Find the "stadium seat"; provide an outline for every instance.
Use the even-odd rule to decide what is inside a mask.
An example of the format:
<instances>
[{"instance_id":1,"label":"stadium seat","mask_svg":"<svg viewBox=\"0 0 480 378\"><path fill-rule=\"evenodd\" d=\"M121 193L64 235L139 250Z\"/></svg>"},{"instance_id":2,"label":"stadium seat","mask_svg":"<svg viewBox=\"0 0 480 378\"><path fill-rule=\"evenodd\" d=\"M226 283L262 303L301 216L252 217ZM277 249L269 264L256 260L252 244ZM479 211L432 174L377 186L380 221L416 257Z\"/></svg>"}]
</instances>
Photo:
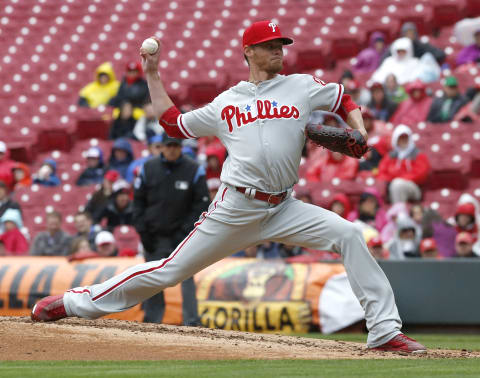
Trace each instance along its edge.
<instances>
[{"instance_id":1,"label":"stadium seat","mask_svg":"<svg viewBox=\"0 0 480 378\"><path fill-rule=\"evenodd\" d=\"M439 169L433 171L428 179L427 188L430 189L449 188L458 190L462 190L466 188L468 184L468 181L466 176L457 170L451 169Z\"/></svg>"},{"instance_id":2,"label":"stadium seat","mask_svg":"<svg viewBox=\"0 0 480 378\"><path fill-rule=\"evenodd\" d=\"M454 70L456 56L463 47L453 36L453 23L466 16L480 16L480 2L476 0L419 0L415 1L375 0L348 1L340 0L269 0L237 1L211 0L157 1L123 0L118 2L63 0L59 1L13 0L1 6L0 43L0 73L5 79L0 86L0 98L4 111L0 119L0 139L6 141L13 159L29 163L34 173L46 157L55 157L62 186L57 188L33 187L20 189L14 194L27 215L24 222L31 233L44 229L45 212L59 205L70 218L96 187L74 187L75 180L85 166L84 151L93 145L99 145L108 161L112 142L107 141L112 108L105 107L99 110L77 107L78 91L93 79L96 66L106 61L112 62L118 79L122 78L126 62L138 59L138 45L145 36L156 34L162 39L164 52L159 69L168 92L178 106L188 102L198 106L209 101L226 87L248 77L248 70L242 57L241 32L256 19L273 19L281 25L283 33L296 39L294 44L285 48L284 73L304 72L314 74L329 82L337 82L344 69L351 67L352 59L366 44L371 33L381 30L390 44L397 37L402 23L406 21L414 21L423 39L445 50L451 70L443 71L444 76L452 72L458 77L461 91L473 86L480 75L477 67L464 67ZM459 123L431 124L425 122L412 127L420 149L429 155L433 170L425 197L428 204L438 204L441 214L448 214L459 190L468 190L480 198L480 159L477 155L480 148L480 125ZM374 186L384 194L386 188L371 178L350 182L335 181L327 184L310 184L301 179L302 188L311 188L315 203L326 204L335 193L344 192L354 201L365 187ZM133 143L135 156L139 157L146 147L140 143ZM369 78L369 74L357 74L356 79L363 85ZM441 82L428 84L433 93L442 89ZM303 179L309 163L308 159L300 168L300 175ZM128 239L130 231L118 237ZM32 51L27 57L19 51ZM66 221L65 226L70 229L73 223Z\"/></svg>"},{"instance_id":3,"label":"stadium seat","mask_svg":"<svg viewBox=\"0 0 480 378\"><path fill-rule=\"evenodd\" d=\"M466 190L467 193L469 193L478 199L479 197L480 199L480 178L470 177L469 180L468 186Z\"/></svg>"},{"instance_id":4,"label":"stadium seat","mask_svg":"<svg viewBox=\"0 0 480 378\"><path fill-rule=\"evenodd\" d=\"M216 83L212 82L213 83L199 83L190 85L187 96L191 103L195 106L203 105L212 101L220 91Z\"/></svg>"},{"instance_id":5,"label":"stadium seat","mask_svg":"<svg viewBox=\"0 0 480 378\"><path fill-rule=\"evenodd\" d=\"M460 20L462 17L463 12L465 8L465 1L457 0L437 0L433 5L432 27L435 29L439 29L445 26L448 26L453 24Z\"/></svg>"},{"instance_id":6,"label":"stadium seat","mask_svg":"<svg viewBox=\"0 0 480 378\"><path fill-rule=\"evenodd\" d=\"M480 159L476 158L471 160L470 170L469 171L471 176L474 177L480 177Z\"/></svg>"},{"instance_id":7,"label":"stadium seat","mask_svg":"<svg viewBox=\"0 0 480 378\"><path fill-rule=\"evenodd\" d=\"M116 227L113 232L118 250L123 250L128 249L137 252L140 242L140 238L134 227L126 225L122 225Z\"/></svg>"},{"instance_id":8,"label":"stadium seat","mask_svg":"<svg viewBox=\"0 0 480 378\"><path fill-rule=\"evenodd\" d=\"M304 72L308 70L320 68L328 68L331 63L331 58L326 55L326 51L320 48L315 50L302 50L297 53L296 68L299 72Z\"/></svg>"},{"instance_id":9,"label":"stadium seat","mask_svg":"<svg viewBox=\"0 0 480 378\"><path fill-rule=\"evenodd\" d=\"M455 210L456 203L458 199L463 192L462 190L455 190L448 188L443 187L435 190L430 190L424 191L423 195L423 199L426 206L430 207L435 210L445 219L447 219L453 215Z\"/></svg>"},{"instance_id":10,"label":"stadium seat","mask_svg":"<svg viewBox=\"0 0 480 378\"><path fill-rule=\"evenodd\" d=\"M479 0L466 0L466 13L468 17L476 17L480 16L480 2L477 1Z\"/></svg>"},{"instance_id":11,"label":"stadium seat","mask_svg":"<svg viewBox=\"0 0 480 378\"><path fill-rule=\"evenodd\" d=\"M57 149L65 151L69 151L72 147L73 144L72 135L68 130L64 129L59 129L55 130L43 130L39 132L38 139L38 147L40 151L49 151L55 149Z\"/></svg>"},{"instance_id":12,"label":"stadium seat","mask_svg":"<svg viewBox=\"0 0 480 378\"><path fill-rule=\"evenodd\" d=\"M331 39L331 53L334 59L342 59L355 56L359 53L362 47L365 38L363 37L358 38L358 37L351 35L346 34L342 36L336 36Z\"/></svg>"},{"instance_id":13,"label":"stadium seat","mask_svg":"<svg viewBox=\"0 0 480 378\"><path fill-rule=\"evenodd\" d=\"M76 124L75 135L78 139L88 139L92 138L107 139L108 137L110 126L110 122L102 120L103 119L79 119Z\"/></svg>"},{"instance_id":14,"label":"stadium seat","mask_svg":"<svg viewBox=\"0 0 480 378\"><path fill-rule=\"evenodd\" d=\"M38 150L36 140L32 141L8 142L8 146L10 153L10 158L13 160L23 162L29 164L33 162L36 157Z\"/></svg>"}]
</instances>

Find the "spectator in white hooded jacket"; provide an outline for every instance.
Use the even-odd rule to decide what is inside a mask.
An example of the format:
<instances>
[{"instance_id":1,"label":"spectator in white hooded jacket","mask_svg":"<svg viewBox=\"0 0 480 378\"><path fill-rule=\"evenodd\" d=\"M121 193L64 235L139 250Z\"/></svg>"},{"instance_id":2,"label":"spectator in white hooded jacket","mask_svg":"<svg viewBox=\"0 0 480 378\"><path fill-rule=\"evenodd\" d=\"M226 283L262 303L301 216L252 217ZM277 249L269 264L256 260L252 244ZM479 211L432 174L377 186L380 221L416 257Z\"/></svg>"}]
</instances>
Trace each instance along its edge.
<instances>
[{"instance_id":1,"label":"spectator in white hooded jacket","mask_svg":"<svg viewBox=\"0 0 480 378\"><path fill-rule=\"evenodd\" d=\"M393 42L390 48L391 52L391 56L385 59L381 65L373 74L371 78L372 81L384 84L386 79L390 74L394 74L397 78L398 84L402 85L414 80L417 74L416 72L419 64L419 59L413 56L413 50L412 41L408 38L404 37L398 39Z\"/></svg>"}]
</instances>

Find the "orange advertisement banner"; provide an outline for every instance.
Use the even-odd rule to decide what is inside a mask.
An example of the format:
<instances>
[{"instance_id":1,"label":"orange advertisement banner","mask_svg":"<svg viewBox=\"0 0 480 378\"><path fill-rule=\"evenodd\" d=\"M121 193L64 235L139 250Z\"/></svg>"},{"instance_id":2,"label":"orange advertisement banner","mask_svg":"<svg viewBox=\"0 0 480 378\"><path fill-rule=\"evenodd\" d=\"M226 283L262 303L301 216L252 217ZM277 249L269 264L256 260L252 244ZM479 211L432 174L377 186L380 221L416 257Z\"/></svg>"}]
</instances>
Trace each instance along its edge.
<instances>
[{"instance_id":1,"label":"orange advertisement banner","mask_svg":"<svg viewBox=\"0 0 480 378\"><path fill-rule=\"evenodd\" d=\"M287 264L281 260L263 260L239 258L227 258L199 272L195 277L199 307L199 313L203 326L263 332L306 332L310 323L319 324L318 308L319 298L323 287L329 278L345 271L339 263ZM0 262L0 316L29 316L30 310L36 302L44 296L60 294L71 288L79 286L87 286L105 281L128 268L144 262L142 258L109 258L84 260L80 262L68 262L64 257L1 257ZM172 324L182 324L181 294L180 285L165 290L166 309L163 323ZM124 312L107 316L116 319L142 321L143 315L142 306L138 305Z\"/></svg>"},{"instance_id":2,"label":"orange advertisement banner","mask_svg":"<svg viewBox=\"0 0 480 378\"><path fill-rule=\"evenodd\" d=\"M69 263L65 257L1 257L0 262L0 316L30 316L30 310L37 301L45 296L60 294L73 287L90 285L102 282L130 267L143 262L143 259L117 258L93 259ZM123 313L116 314L111 316L117 319L140 320L144 318L139 305L135 307Z\"/></svg>"},{"instance_id":3,"label":"orange advertisement banner","mask_svg":"<svg viewBox=\"0 0 480 378\"><path fill-rule=\"evenodd\" d=\"M319 325L318 307L320 294L326 282L333 276L345 271L343 265L338 263L288 264L280 259L265 260L261 259L235 258L227 258L199 272L195 277L201 319L203 326L219 328L223 321L218 319L218 312L224 312L228 315L225 324L226 329L233 329L237 323L244 324L244 330L253 331L298 332L305 329L305 319L314 324ZM287 307L258 305L262 303L276 303L292 302L292 305ZM255 316L263 317L262 325L256 327L252 324ZM273 321L272 314L277 325L274 330L266 326L268 320L271 325ZM288 327L288 321L282 319L288 318L292 325ZM242 304L239 308L238 303Z\"/></svg>"}]
</instances>

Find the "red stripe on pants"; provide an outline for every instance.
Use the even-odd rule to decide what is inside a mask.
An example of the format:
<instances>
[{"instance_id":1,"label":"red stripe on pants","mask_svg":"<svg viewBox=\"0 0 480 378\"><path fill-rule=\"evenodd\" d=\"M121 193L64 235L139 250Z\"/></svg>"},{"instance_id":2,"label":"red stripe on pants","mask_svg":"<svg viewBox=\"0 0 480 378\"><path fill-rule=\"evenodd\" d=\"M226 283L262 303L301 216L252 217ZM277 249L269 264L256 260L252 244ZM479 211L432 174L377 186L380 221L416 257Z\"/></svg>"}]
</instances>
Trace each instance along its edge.
<instances>
[{"instance_id":1,"label":"red stripe on pants","mask_svg":"<svg viewBox=\"0 0 480 378\"><path fill-rule=\"evenodd\" d=\"M95 301L101 298L110 292L124 283L135 277L140 275L149 273L162 268L177 255L188 240L193 236L197 229L206 218L206 216L202 221L198 223L188 236L177 248L174 253L170 257L163 261L163 263L159 266L150 268L142 271L136 272L125 278L108 289L94 297L91 301ZM214 202L214 207L211 212L206 215L209 216L216 208L218 201ZM223 201L227 188L225 188L222 194L221 201Z\"/></svg>"}]
</instances>

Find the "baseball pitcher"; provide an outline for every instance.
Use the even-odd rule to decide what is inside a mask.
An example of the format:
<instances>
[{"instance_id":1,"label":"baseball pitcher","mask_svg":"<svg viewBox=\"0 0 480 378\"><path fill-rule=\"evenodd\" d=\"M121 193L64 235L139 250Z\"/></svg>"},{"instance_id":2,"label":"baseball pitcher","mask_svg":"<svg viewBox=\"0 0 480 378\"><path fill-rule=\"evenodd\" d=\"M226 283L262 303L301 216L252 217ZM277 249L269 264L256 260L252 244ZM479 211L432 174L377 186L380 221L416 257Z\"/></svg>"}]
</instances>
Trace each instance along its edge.
<instances>
[{"instance_id":1,"label":"baseball pitcher","mask_svg":"<svg viewBox=\"0 0 480 378\"><path fill-rule=\"evenodd\" d=\"M249 64L249 77L221 94L204 107L184 114L180 113L166 93L158 70L161 48L151 55L143 47L140 51L154 109L168 135L177 138L195 138L212 135L217 136L227 148L229 156L223 166L221 177L222 185L208 210L202 214L190 233L167 258L138 265L100 284L72 289L62 295L46 297L37 303L31 312L33 321L51 321L70 316L94 319L110 313L123 311L184 280L219 260L249 246L269 241L322 250L330 250L341 254L351 287L363 308L369 332L367 342L368 348L415 353L426 353L425 347L401 333L401 322L390 285L385 275L370 254L360 230L354 224L327 210L295 199L291 196L292 188L298 180L297 173L306 136L306 125L312 111L318 109L338 113L361 139L363 144L367 138L360 110L339 84L327 83L308 74L281 75L284 45L292 44L293 40L283 36L278 25L270 21L261 21L252 24L243 34L243 53ZM349 144L349 151L359 151Z\"/></svg>"}]
</instances>

